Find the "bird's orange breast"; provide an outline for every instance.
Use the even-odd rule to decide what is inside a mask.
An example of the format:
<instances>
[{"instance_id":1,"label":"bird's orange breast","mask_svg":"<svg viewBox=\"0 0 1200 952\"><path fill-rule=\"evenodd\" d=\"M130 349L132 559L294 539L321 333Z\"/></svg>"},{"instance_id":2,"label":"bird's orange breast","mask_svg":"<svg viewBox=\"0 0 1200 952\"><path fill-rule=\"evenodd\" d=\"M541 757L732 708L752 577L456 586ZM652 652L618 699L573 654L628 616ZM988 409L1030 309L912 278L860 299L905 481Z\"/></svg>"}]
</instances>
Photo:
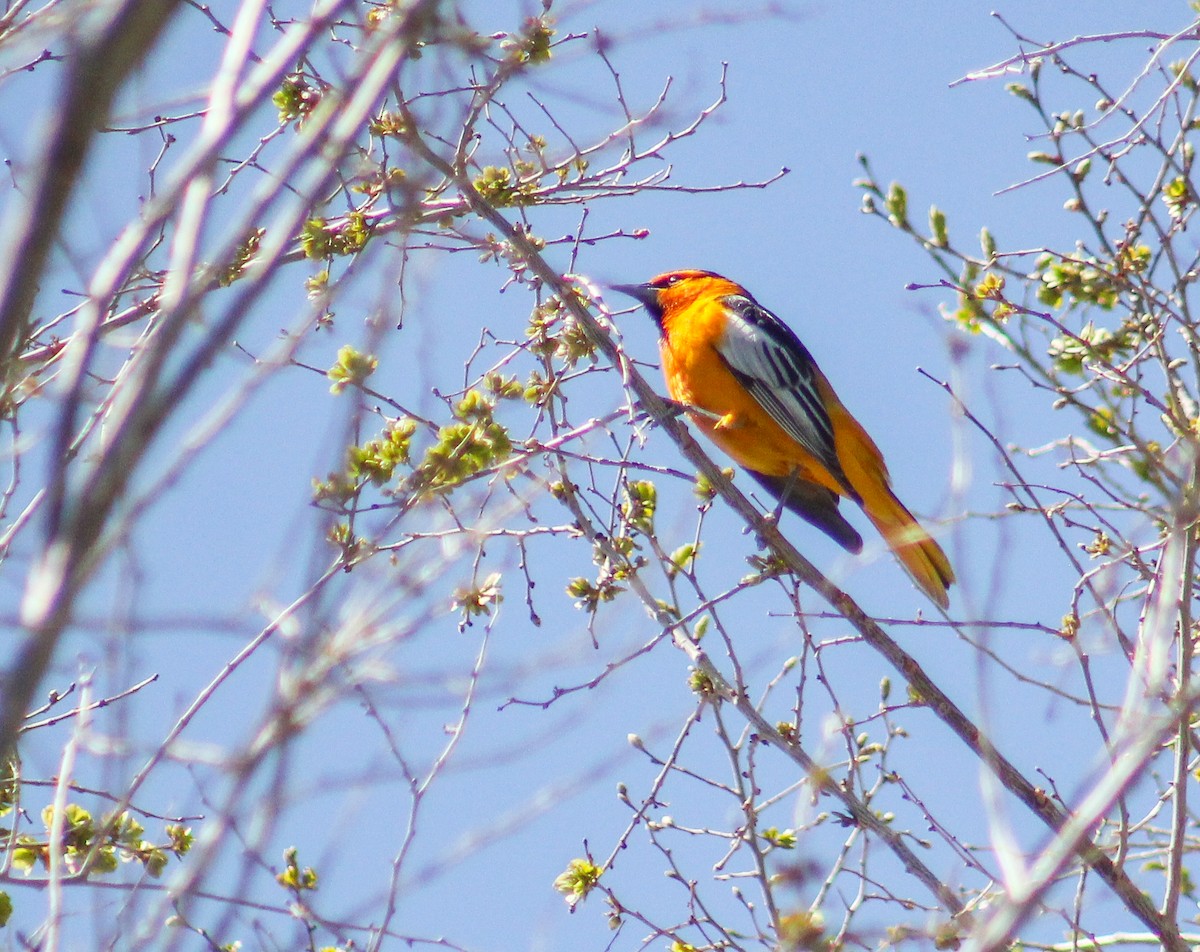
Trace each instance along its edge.
<instances>
[{"instance_id":1,"label":"bird's orange breast","mask_svg":"<svg viewBox=\"0 0 1200 952\"><path fill-rule=\"evenodd\" d=\"M686 321L674 319L670 312L664 317L660 351L665 380L671 397L689 408L689 417L699 429L738 464L748 469L771 476L786 477L797 471L798 476L844 495L845 489L773 419L734 376L721 358L718 348L726 328L725 308L719 301L694 304L686 310Z\"/></svg>"}]
</instances>

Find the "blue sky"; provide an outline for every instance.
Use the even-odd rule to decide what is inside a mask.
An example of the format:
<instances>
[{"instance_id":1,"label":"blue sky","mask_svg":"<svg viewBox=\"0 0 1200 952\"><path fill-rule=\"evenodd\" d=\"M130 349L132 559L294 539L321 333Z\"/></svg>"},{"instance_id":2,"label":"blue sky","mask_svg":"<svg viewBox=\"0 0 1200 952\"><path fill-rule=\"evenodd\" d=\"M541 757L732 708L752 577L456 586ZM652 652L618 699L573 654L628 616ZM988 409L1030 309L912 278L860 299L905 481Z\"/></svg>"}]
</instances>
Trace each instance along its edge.
<instances>
[{"instance_id":1,"label":"blue sky","mask_svg":"<svg viewBox=\"0 0 1200 952\"><path fill-rule=\"evenodd\" d=\"M957 337L937 311L945 292L905 290L940 276L913 243L860 210L858 154L868 154L881 183L903 182L916 221L936 202L956 236L989 227L1005 248L1069 246L1077 235L1054 182L994 194L1028 174L1034 116L997 81L949 84L1014 52L1017 43L984 2L780 3L784 15L729 15L712 6L603 1L556 4L562 32L600 30L633 108L647 108L670 76L665 127L680 128L714 98L726 62L728 101L697 134L670 149L671 185L701 187L787 175L770 187L703 194L664 191L593 203L588 233L647 228L649 236L585 246L577 269L599 281L639 281L680 266L713 269L740 281L798 332L848 405L884 450L899 497L941 531L960 577L952 615L1056 624L1067 610L1070 575L1032 524L989 518L1008 498L994 483L1007 478L989 445L954 415L945 393L915 369L945 380L1002 439L1032 449L1062 435L1064 422L1017 377L988 369L1005 356L987 339ZM495 543L486 560L506 577L506 593L462 740L424 803L395 928L477 950L604 948L610 936L598 898L570 914L550 883L575 855L608 856L630 816L613 791L622 782L637 803L656 771L626 740L634 733L661 757L694 707L685 657L664 643L602 682L543 707L505 701L548 701L555 689L584 683L653 637L657 629L631 597L602 608L591 632L562 589L570 577L591 572L588 548L531 545L540 628L528 621L514 546ZM80 768L91 782L120 788L194 696L274 612L294 599L330 559L310 485L339 463L352 396L331 397L324 377L295 368L270 381L168 492L95 580L61 662L62 679L93 665L105 691L157 673L160 679L97 726L107 736L129 735ZM363 713L368 696L414 763L427 763L447 742L485 626L458 632L446 594L469 576L471 552L442 554L430 543L410 570L432 575L418 594L389 592L386 568L366 565L340 580L298 630L268 646L218 692L137 801L162 813L207 814L231 792L215 763L243 746L297 646L321 627L366 609L401 633L366 673L366 693L349 690L279 759L288 798L261 846L270 861L294 843L323 876L313 906L332 920L374 921L407 815L407 792L380 726ZM412 260L403 331L378 338L377 390L432 412L430 388L462 385L462 365L485 324L500 338L521 339L532 300L475 256L419 253ZM896 636L1027 771L1050 766L1070 792L1096 767L1100 741L1091 733L1064 752L1063 737L1087 730L1087 711L998 674L950 632L899 627ZM78 287L146 186L143 170L158 144L144 136L102 148L78 201L59 272L42 293L49 310L57 287ZM906 711L894 761L936 815L974 843L986 840L976 766L926 711ZM1180 29L1191 15L1184 3L1009 3L1003 14L1015 29L1040 40L1137 28ZM886 552L851 558L807 526L784 520L799 548L874 614L905 619L930 609ZM584 141L620 124L607 73L582 39L533 77L529 86ZM337 301L335 328L305 347L300 358L323 369L342 344L367 341L366 316L395 314L397 251L390 246L365 257L361 275ZM784 593L772 589L746 599L726 617L748 676L761 687L801 648ZM611 875L612 887L670 919L681 896L639 829ZM826 653L831 692L857 716L874 709L881 677L900 678L860 645ZM713 593L744 575L753 543L720 504L704 519L705 583ZM1075 692L1077 675L1060 643L1042 634L978 632L1009 662ZM238 340L259 353L304 309L305 262L281 274ZM250 371L244 355L223 354L142 477L171 465L185 431ZM730 826L730 800L683 778L671 784L669 810L682 826ZM666 479L658 527L665 545L693 537L697 511L685 483ZM579 391L578 421L618 408L625 397L614 373L600 373ZM220 40L190 7L175 24L171 49L216 56ZM480 33L514 27L533 4L485 2L464 5ZM711 711L689 736L684 760L702 772L721 770ZM1145 40L1092 49L1096 65L1128 80L1144 58ZM619 320L624 347L640 361L655 361L654 331L643 313ZM158 58L122 104L132 111L158 102L173 63ZM687 468L667 437L652 430L635 455L652 466ZM695 874L708 872L721 851L709 839L682 837L678 848ZM780 828L810 823L817 808L793 793L770 814ZM0 114L0 153L28 156L16 111ZM26 763L42 775L53 774L64 732L32 748ZM808 743L837 757L814 689ZM530 214L546 236L575 227L579 209ZM226 852L207 886L232 892L243 859ZM826 825L801 837L801 850L821 854L846 833ZM953 855L939 845L927 861L949 880L959 875ZM787 787L789 767L763 758L764 786ZM29 115L46 115L48 86L30 82ZM38 892L14 890L20 915L41 916ZM219 938L255 946L248 915ZM285 897L261 875L249 895L279 905ZM630 922L612 947L636 949L646 929ZM1017 815L1019 840L1033 846L1044 834ZM1096 671L1121 673L1096 643ZM729 884L703 884L725 909ZM0 580L2 598L18 598L19 579ZM248 804L240 836L260 835ZM838 623L816 622L818 638L836 638ZM1054 455L1028 463L1053 479ZM287 934L283 917L261 914L268 929ZM912 809L897 822L919 830L923 818ZM119 618L137 633L114 645ZM784 718L787 698L768 705Z\"/></svg>"}]
</instances>

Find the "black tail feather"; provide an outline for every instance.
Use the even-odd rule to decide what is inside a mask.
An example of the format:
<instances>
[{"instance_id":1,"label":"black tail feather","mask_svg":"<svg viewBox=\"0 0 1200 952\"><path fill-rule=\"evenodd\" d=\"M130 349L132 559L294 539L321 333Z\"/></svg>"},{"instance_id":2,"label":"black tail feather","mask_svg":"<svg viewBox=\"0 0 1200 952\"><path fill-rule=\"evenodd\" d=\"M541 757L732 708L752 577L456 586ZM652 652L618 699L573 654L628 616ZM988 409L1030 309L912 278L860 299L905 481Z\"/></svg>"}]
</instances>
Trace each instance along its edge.
<instances>
[{"instance_id":1,"label":"black tail feather","mask_svg":"<svg viewBox=\"0 0 1200 952\"><path fill-rule=\"evenodd\" d=\"M831 490L799 478L771 476L746 470L756 481L789 509L826 534L849 552L860 553L863 544L861 536L839 512L839 497Z\"/></svg>"}]
</instances>

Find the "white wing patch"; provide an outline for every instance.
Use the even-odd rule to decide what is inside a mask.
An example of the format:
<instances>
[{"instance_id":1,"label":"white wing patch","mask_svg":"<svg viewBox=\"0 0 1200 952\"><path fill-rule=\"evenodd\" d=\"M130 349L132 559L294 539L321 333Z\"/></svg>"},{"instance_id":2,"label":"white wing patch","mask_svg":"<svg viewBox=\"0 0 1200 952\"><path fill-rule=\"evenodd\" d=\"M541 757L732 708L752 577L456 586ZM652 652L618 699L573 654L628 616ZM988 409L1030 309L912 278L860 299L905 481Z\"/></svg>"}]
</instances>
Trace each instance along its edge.
<instances>
[{"instance_id":1,"label":"white wing patch","mask_svg":"<svg viewBox=\"0 0 1200 952\"><path fill-rule=\"evenodd\" d=\"M815 457L854 495L837 459L832 424L816 388L814 360L796 336L778 317L744 296L731 296L723 299L728 311L725 333L718 348L720 355L738 380L780 426L807 451Z\"/></svg>"}]
</instances>

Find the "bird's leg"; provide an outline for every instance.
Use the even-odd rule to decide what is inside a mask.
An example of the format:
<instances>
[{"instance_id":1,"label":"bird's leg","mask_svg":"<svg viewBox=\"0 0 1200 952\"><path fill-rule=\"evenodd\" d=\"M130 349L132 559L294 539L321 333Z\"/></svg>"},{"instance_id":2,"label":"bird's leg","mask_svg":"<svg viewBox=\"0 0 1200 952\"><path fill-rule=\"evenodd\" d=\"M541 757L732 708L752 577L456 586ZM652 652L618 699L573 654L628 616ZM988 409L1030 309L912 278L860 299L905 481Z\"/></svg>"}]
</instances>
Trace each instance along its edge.
<instances>
[{"instance_id":1,"label":"bird's leg","mask_svg":"<svg viewBox=\"0 0 1200 952\"><path fill-rule=\"evenodd\" d=\"M698 422L702 421L719 429L731 425L726 421L731 419L731 415L725 416L692 403L676 402L677 406Z\"/></svg>"},{"instance_id":2,"label":"bird's leg","mask_svg":"<svg viewBox=\"0 0 1200 952\"><path fill-rule=\"evenodd\" d=\"M683 402L668 398L663 398L666 405L672 418L676 418L692 411L692 407Z\"/></svg>"},{"instance_id":3,"label":"bird's leg","mask_svg":"<svg viewBox=\"0 0 1200 952\"><path fill-rule=\"evenodd\" d=\"M696 405L663 397L662 401L666 406L670 417L675 418L684 414L694 417L699 417L720 429L729 428L738 424L733 421L732 415L723 416Z\"/></svg>"},{"instance_id":4,"label":"bird's leg","mask_svg":"<svg viewBox=\"0 0 1200 952\"><path fill-rule=\"evenodd\" d=\"M733 413L729 413L722 416L708 411L700 411L708 418L714 421L713 423L714 429L721 430L731 430L741 428L744 424L743 420Z\"/></svg>"},{"instance_id":5,"label":"bird's leg","mask_svg":"<svg viewBox=\"0 0 1200 952\"><path fill-rule=\"evenodd\" d=\"M778 525L785 507L787 499L792 489L799 480L799 469L797 468L791 471L781 491L777 504L770 514L776 525Z\"/></svg>"},{"instance_id":6,"label":"bird's leg","mask_svg":"<svg viewBox=\"0 0 1200 952\"><path fill-rule=\"evenodd\" d=\"M652 426L657 422L642 400L632 402L631 411L631 422L640 423L649 422ZM665 408L665 417L669 419L677 418L686 409L667 397L658 397Z\"/></svg>"}]
</instances>

